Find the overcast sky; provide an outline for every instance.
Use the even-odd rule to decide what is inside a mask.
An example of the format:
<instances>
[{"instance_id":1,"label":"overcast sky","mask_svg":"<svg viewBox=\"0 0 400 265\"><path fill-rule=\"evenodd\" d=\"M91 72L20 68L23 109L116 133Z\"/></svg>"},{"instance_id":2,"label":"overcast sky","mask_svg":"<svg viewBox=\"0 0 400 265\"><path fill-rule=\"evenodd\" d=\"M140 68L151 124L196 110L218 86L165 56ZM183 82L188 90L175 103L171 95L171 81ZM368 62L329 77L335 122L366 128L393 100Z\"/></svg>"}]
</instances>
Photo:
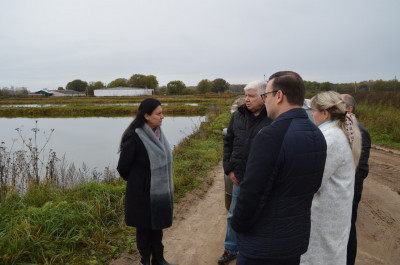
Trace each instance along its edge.
<instances>
[{"instance_id":1,"label":"overcast sky","mask_svg":"<svg viewBox=\"0 0 400 265\"><path fill-rule=\"evenodd\" d=\"M33 92L44 88L57 89L76 79L109 83L117 78L129 78L133 74L155 75L162 86L173 80L181 80L188 86L197 85L200 80L222 78L232 84L242 84L267 77L278 70L292 70L297 72L306 80L322 82L327 81L335 83L382 79L389 80L400 77L400 0L394 0L252 0L97 0L0 0L0 87L26 87Z\"/></svg>"}]
</instances>

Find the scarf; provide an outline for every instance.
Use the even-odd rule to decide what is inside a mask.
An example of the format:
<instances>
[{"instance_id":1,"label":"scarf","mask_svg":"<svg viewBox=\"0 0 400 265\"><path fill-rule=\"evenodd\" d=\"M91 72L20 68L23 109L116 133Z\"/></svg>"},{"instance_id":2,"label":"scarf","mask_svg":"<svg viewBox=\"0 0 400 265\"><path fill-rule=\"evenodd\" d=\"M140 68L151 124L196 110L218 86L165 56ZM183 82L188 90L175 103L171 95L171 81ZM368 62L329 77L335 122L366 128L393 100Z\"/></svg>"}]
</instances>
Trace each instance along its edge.
<instances>
[{"instance_id":1,"label":"scarf","mask_svg":"<svg viewBox=\"0 0 400 265\"><path fill-rule=\"evenodd\" d=\"M160 127L160 138L159 140L146 122L144 126L135 130L139 137L142 141L147 151L149 157L151 174L150 200L151 208L151 220L153 229L161 229L169 227L172 225L173 210L173 191L172 168L172 153L170 145Z\"/></svg>"}]
</instances>

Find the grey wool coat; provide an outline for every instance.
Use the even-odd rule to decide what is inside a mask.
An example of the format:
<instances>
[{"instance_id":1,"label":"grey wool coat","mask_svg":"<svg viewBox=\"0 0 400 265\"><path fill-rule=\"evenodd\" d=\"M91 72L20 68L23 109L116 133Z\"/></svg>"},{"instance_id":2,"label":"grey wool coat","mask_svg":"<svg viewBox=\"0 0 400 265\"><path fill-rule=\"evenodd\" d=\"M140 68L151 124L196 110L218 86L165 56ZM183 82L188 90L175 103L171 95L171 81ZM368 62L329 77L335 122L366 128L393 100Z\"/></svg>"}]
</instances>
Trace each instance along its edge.
<instances>
[{"instance_id":1,"label":"grey wool coat","mask_svg":"<svg viewBox=\"0 0 400 265\"><path fill-rule=\"evenodd\" d=\"M168 142L161 130L161 138L159 141L146 123L142 128L129 131L122 141L121 151L118 163L117 169L121 177L127 181L125 200L125 219L126 225L135 227L155 229L163 229L171 226L173 217L173 194L172 171L172 153Z\"/></svg>"},{"instance_id":2,"label":"grey wool coat","mask_svg":"<svg viewBox=\"0 0 400 265\"><path fill-rule=\"evenodd\" d=\"M355 170L354 161L350 145L344 132L337 125L335 121L328 124L320 126L320 128L325 137L327 145L327 155L321 187L315 195L312 202L311 215L311 229L310 240L307 252L301 256L301 264L315 264L342 265L346 264L347 250L348 241L351 222L352 204L354 193L354 180Z\"/></svg>"}]
</instances>

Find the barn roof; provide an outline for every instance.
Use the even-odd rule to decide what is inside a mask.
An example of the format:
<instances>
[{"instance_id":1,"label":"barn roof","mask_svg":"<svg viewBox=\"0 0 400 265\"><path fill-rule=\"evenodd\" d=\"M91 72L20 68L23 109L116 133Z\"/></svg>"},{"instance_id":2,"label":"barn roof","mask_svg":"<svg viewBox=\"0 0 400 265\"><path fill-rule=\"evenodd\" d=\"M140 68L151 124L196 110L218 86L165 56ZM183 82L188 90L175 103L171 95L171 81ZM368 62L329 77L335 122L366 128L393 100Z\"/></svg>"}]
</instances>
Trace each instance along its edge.
<instances>
[{"instance_id":1,"label":"barn roof","mask_svg":"<svg viewBox=\"0 0 400 265\"><path fill-rule=\"evenodd\" d=\"M141 88L125 87L116 87L114 88L110 88L96 89L97 90L137 90L148 89L146 88Z\"/></svg>"}]
</instances>

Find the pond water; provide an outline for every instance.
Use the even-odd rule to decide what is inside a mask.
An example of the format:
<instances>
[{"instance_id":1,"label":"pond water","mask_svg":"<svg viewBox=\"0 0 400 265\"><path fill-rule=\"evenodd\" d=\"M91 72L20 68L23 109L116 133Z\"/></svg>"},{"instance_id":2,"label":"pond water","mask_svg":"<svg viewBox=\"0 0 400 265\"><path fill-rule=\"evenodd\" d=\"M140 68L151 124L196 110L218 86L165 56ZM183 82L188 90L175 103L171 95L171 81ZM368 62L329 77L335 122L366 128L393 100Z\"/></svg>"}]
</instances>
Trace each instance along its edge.
<instances>
[{"instance_id":1,"label":"pond water","mask_svg":"<svg viewBox=\"0 0 400 265\"><path fill-rule=\"evenodd\" d=\"M50 148L56 152L57 157L61 158L64 154L68 163L74 163L77 168L81 168L83 162L91 169L95 168L102 170L106 167L115 168L118 160L118 148L121 136L123 132L133 119L132 117L115 117L111 118L101 117L90 117L88 118L39 118L35 119L29 118L0 118L0 141L5 143L8 151L12 148L13 151L22 149L23 145L22 141L15 129L20 127L22 136L27 140L30 138L34 139L34 133L31 129L36 126L35 121L38 121L37 126L40 130L37 134L38 148L44 147L45 140L50 134L52 129L54 129L49 142L46 147L43 153L48 154ZM193 117L164 117L162 128L170 144L172 149L187 136L189 136L205 120L205 116L197 116Z\"/></svg>"}]
</instances>

